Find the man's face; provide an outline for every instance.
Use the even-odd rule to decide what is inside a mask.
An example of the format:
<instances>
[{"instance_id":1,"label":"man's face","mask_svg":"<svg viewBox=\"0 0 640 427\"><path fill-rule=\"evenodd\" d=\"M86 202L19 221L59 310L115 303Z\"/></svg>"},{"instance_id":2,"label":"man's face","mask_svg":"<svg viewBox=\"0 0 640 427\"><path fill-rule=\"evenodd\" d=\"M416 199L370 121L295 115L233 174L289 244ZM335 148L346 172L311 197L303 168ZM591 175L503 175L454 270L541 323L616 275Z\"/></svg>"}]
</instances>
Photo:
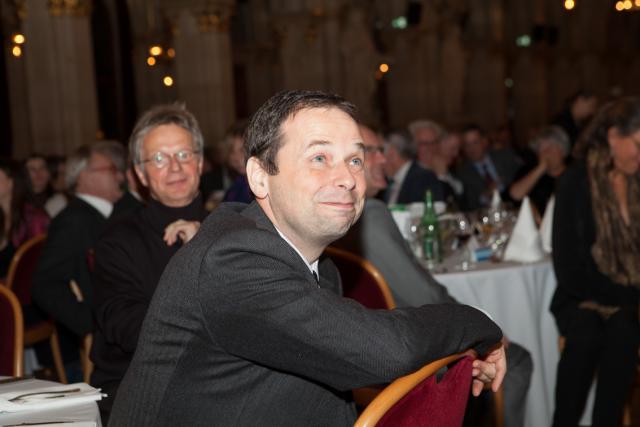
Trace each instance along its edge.
<instances>
[{"instance_id":1,"label":"man's face","mask_svg":"<svg viewBox=\"0 0 640 427\"><path fill-rule=\"evenodd\" d=\"M254 191L258 200L279 230L289 238L297 247L322 248L344 235L352 224L357 220L363 208L365 188L363 148L362 138L356 123L349 115L336 108L313 108L300 110L281 125L282 143L276 157L278 174L265 176L264 193Z\"/></svg>"},{"instance_id":2,"label":"man's face","mask_svg":"<svg viewBox=\"0 0 640 427\"><path fill-rule=\"evenodd\" d=\"M44 159L39 157L29 159L26 163L26 168L28 172L30 182L32 187L32 191L37 194L45 190L49 182L50 178L50 174Z\"/></svg>"},{"instance_id":3,"label":"man's face","mask_svg":"<svg viewBox=\"0 0 640 427\"><path fill-rule=\"evenodd\" d=\"M365 126L359 126L364 144L364 150L365 166L364 171L367 189L366 194L367 197L373 197L381 190L387 187L387 183L385 177L384 167L386 160L384 153L383 143L375 133Z\"/></svg>"},{"instance_id":4,"label":"man's face","mask_svg":"<svg viewBox=\"0 0 640 427\"><path fill-rule=\"evenodd\" d=\"M484 158L488 144L487 140L479 131L475 130L471 130L464 133L463 138L463 150L466 157L470 160L474 162L480 161Z\"/></svg>"},{"instance_id":5,"label":"man's face","mask_svg":"<svg viewBox=\"0 0 640 427\"><path fill-rule=\"evenodd\" d=\"M117 169L110 158L100 153L92 153L87 166L79 175L78 192L89 194L105 199L113 203L119 199L122 195L121 187L122 179L122 175Z\"/></svg>"},{"instance_id":6,"label":"man's face","mask_svg":"<svg viewBox=\"0 0 640 427\"><path fill-rule=\"evenodd\" d=\"M414 138L416 146L416 155L418 162L425 164L429 164L438 153L439 147L438 134L431 128L424 127L417 130L414 135Z\"/></svg>"},{"instance_id":7,"label":"man's face","mask_svg":"<svg viewBox=\"0 0 640 427\"><path fill-rule=\"evenodd\" d=\"M202 158L200 154L193 155L189 161L181 162L176 159L176 153L186 151L191 152L195 150L190 133L182 127L172 124L158 126L149 132L143 140L142 149L142 160L153 159L158 153L163 153L170 159L164 167L158 167L154 161L145 162L143 167L136 165L136 172L142 184L149 189L150 195L164 205L174 207L186 206L192 202L197 195L200 176L202 169Z\"/></svg>"}]
</instances>

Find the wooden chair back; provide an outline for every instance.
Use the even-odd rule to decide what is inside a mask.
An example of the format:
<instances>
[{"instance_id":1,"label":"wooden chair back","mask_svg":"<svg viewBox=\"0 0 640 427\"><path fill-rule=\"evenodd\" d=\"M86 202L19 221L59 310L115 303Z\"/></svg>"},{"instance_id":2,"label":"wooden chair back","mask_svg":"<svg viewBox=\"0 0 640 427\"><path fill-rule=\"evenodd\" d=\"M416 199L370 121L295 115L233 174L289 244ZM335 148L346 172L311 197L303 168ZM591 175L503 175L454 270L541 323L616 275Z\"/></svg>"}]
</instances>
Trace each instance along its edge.
<instances>
[{"instance_id":1,"label":"wooden chair back","mask_svg":"<svg viewBox=\"0 0 640 427\"><path fill-rule=\"evenodd\" d=\"M386 281L379 271L367 260L357 255L342 249L330 246L326 248L325 252L333 261L337 267L341 276L344 296L354 299L366 307L374 309L394 309L396 305L388 285Z\"/></svg>"},{"instance_id":2,"label":"wooden chair back","mask_svg":"<svg viewBox=\"0 0 640 427\"><path fill-rule=\"evenodd\" d=\"M25 306L31 304L31 290L32 278L46 238L46 234L41 234L26 241L18 248L11 261L8 272L6 282L6 286L12 290L22 305Z\"/></svg>"},{"instance_id":3,"label":"wooden chair back","mask_svg":"<svg viewBox=\"0 0 640 427\"><path fill-rule=\"evenodd\" d=\"M23 375L23 353L24 341L23 318L21 306L13 292L5 286L0 286L0 375L17 377Z\"/></svg>"},{"instance_id":4,"label":"wooden chair back","mask_svg":"<svg viewBox=\"0 0 640 427\"><path fill-rule=\"evenodd\" d=\"M400 427L458 427L462 426L466 406L470 392L472 379L471 373L473 360L475 356L473 351L453 355L434 361L415 372L397 379L384 389L365 409L355 423L354 427L385 427L389 426ZM437 373L447 366L447 370L439 379Z\"/></svg>"}]
</instances>

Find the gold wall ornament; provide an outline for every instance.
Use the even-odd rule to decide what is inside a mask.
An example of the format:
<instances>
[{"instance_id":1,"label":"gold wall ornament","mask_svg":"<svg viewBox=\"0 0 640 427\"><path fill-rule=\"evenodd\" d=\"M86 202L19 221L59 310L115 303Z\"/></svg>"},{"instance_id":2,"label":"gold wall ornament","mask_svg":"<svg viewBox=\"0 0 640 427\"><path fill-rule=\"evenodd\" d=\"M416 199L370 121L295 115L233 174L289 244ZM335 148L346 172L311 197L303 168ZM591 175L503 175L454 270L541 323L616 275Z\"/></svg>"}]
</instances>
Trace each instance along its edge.
<instances>
[{"instance_id":1,"label":"gold wall ornament","mask_svg":"<svg viewBox=\"0 0 640 427\"><path fill-rule=\"evenodd\" d=\"M212 12L207 11L198 13L196 15L199 30L203 33L212 32L229 32L231 17L231 12L222 12L217 10Z\"/></svg>"},{"instance_id":2,"label":"gold wall ornament","mask_svg":"<svg viewBox=\"0 0 640 427\"><path fill-rule=\"evenodd\" d=\"M92 0L48 0L48 6L50 14L57 17L62 16L70 16L85 17L90 15L92 6Z\"/></svg>"}]
</instances>

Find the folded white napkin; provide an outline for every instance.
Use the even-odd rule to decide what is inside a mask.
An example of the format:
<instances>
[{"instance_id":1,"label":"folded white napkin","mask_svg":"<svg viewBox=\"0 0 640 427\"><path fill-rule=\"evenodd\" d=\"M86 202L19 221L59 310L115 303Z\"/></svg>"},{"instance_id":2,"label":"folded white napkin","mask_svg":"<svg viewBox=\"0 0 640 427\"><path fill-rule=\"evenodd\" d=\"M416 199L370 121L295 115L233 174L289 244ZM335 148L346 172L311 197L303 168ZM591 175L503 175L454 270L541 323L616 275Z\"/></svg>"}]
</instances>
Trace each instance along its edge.
<instances>
[{"instance_id":1,"label":"folded white napkin","mask_svg":"<svg viewBox=\"0 0 640 427\"><path fill-rule=\"evenodd\" d=\"M552 231L553 215L555 203L555 198L553 195L549 200L546 206L544 215L541 223L539 232L540 232L542 248L543 248L544 252L550 254L552 251Z\"/></svg>"},{"instance_id":2,"label":"folded white napkin","mask_svg":"<svg viewBox=\"0 0 640 427\"><path fill-rule=\"evenodd\" d=\"M73 384L62 384L51 386L10 391L6 391L0 394L0 412L15 412L39 409L51 409L76 404L90 402L99 400L103 397L99 389L94 388L85 383L75 383ZM18 396L22 397L16 400Z\"/></svg>"},{"instance_id":3,"label":"folded white napkin","mask_svg":"<svg viewBox=\"0 0 640 427\"><path fill-rule=\"evenodd\" d=\"M537 229L531 208L529 198L525 197L522 203L517 220L512 232L504 254L503 259L507 261L530 262L538 261L544 258L544 254L541 247L540 236Z\"/></svg>"}]
</instances>

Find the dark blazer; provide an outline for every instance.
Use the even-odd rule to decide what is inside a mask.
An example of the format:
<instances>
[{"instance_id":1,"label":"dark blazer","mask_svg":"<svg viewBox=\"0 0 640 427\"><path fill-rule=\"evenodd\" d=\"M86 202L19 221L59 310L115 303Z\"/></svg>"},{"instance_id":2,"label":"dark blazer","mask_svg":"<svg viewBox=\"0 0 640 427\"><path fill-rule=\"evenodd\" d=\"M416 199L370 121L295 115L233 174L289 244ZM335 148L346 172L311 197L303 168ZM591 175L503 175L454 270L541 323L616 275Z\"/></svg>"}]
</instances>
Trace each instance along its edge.
<instances>
[{"instance_id":1,"label":"dark blazer","mask_svg":"<svg viewBox=\"0 0 640 427\"><path fill-rule=\"evenodd\" d=\"M485 178L478 172L473 162L467 160L457 172L458 178L462 181L464 189L462 204L463 209L468 211L475 210L488 204L480 198L487 189ZM508 198L508 189L516 174L522 165L522 160L511 150L505 149L488 152L488 155L493 163L500 180L504 187L502 194L503 200Z\"/></svg>"},{"instance_id":2,"label":"dark blazer","mask_svg":"<svg viewBox=\"0 0 640 427\"><path fill-rule=\"evenodd\" d=\"M425 198L425 194L427 190L431 190L434 201L444 201L444 193L441 182L433 172L424 168L414 161L411 164L400 189L396 203L405 204L416 202L424 202ZM385 201L388 202L388 192L385 196Z\"/></svg>"},{"instance_id":3,"label":"dark blazer","mask_svg":"<svg viewBox=\"0 0 640 427\"><path fill-rule=\"evenodd\" d=\"M205 220L196 236L172 258L162 276L143 325L136 353L119 390L111 416L111 425L151 426L188 425L342 426L351 426L357 416L349 392L354 387L387 382L441 356L475 346L482 354L501 337L500 329L480 312L467 306L439 305L389 311L370 310L342 296L338 272L330 260L323 257L319 263L320 281L316 282L302 258L278 234L256 202L249 205L225 202Z\"/></svg>"},{"instance_id":4,"label":"dark blazer","mask_svg":"<svg viewBox=\"0 0 640 427\"><path fill-rule=\"evenodd\" d=\"M91 311L92 292L88 259L89 249L95 245L107 222L106 218L92 206L79 198L73 197L68 204L51 222L41 257L37 264L33 277L32 296L37 305L78 336L83 336L93 330L93 323ZM83 293L84 301L80 303L70 289L69 283L73 278Z\"/></svg>"}]
</instances>

